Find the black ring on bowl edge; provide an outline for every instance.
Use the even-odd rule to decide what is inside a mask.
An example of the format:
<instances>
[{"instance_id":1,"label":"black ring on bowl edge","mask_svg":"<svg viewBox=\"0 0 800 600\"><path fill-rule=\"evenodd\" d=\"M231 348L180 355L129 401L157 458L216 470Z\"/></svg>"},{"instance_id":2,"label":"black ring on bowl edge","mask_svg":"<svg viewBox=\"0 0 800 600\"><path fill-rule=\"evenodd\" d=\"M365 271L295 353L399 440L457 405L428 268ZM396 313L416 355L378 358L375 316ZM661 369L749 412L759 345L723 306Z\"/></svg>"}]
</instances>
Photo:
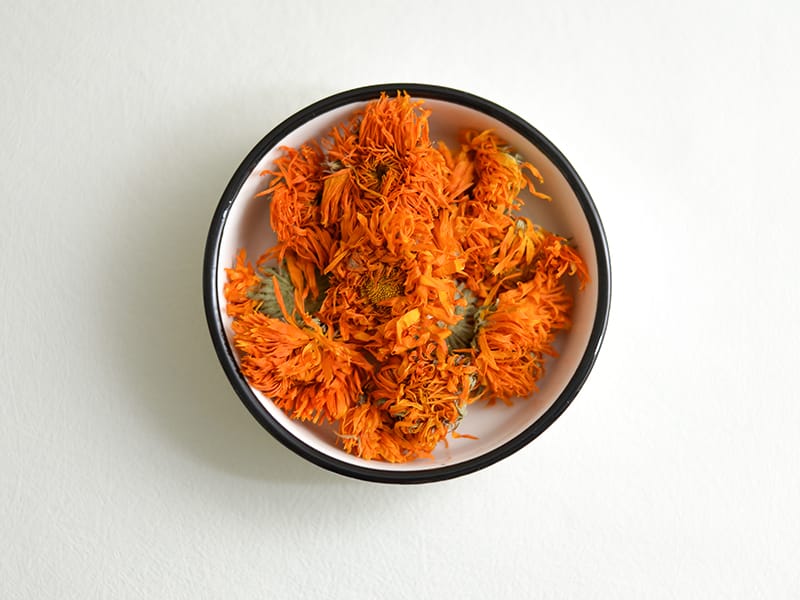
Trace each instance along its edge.
<instances>
[{"instance_id":1,"label":"black ring on bowl edge","mask_svg":"<svg viewBox=\"0 0 800 600\"><path fill-rule=\"evenodd\" d=\"M599 215L588 191L575 170L559 150L533 126L501 106L469 93L441 86L408 83L404 84L382 84L358 88L336 94L312 104L285 120L264 137L247 156L236 171L224 191L212 220L205 249L203 271L203 293L206 317L215 349L226 374L241 400L258 422L286 447L318 466L343 475L374 482L411 484L432 482L458 477L484 468L509 456L529 443L547 429L567 408L580 390L589 375L602 343L608 321L611 294L610 265L608 245ZM304 443L281 427L254 395L240 371L224 332L216 286L219 248L227 215L240 189L263 155L294 129L311 119L330 110L346 104L376 99L383 92L393 94L406 90L412 97L440 100L462 105L482 112L506 124L535 144L559 170L573 189L584 212L593 238L598 266L598 299L595 319L586 351L568 384L550 408L527 429L510 441L481 456L453 465L416 471L391 471L372 469L339 461Z\"/></svg>"}]
</instances>

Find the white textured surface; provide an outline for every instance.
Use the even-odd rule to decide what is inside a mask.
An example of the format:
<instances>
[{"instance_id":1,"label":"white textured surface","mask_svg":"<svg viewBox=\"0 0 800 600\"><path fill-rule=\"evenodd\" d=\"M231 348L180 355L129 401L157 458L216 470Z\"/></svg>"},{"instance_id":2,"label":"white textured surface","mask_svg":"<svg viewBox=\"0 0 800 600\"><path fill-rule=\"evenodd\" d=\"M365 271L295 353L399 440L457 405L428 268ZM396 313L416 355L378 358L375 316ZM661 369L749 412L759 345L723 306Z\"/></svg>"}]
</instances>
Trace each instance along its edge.
<instances>
[{"instance_id":1,"label":"white textured surface","mask_svg":"<svg viewBox=\"0 0 800 600\"><path fill-rule=\"evenodd\" d=\"M798 10L792 2L693 2L440 4L240 2L5 2L0 5L0 187L4 212L0 224L2 356L0 377L0 598L521 598L791 598L800 593L800 420L795 361L799 331L796 244L798 137ZM535 443L506 461L460 480L411 488L371 485L328 474L285 451L250 418L228 386L209 343L200 298L200 265L208 220L229 177L249 148L278 121L318 98L356 85L395 80L423 81L466 89L509 107L541 129L571 159L596 199L611 245L615 292L608 335L595 371L571 409Z\"/></svg>"}]
</instances>

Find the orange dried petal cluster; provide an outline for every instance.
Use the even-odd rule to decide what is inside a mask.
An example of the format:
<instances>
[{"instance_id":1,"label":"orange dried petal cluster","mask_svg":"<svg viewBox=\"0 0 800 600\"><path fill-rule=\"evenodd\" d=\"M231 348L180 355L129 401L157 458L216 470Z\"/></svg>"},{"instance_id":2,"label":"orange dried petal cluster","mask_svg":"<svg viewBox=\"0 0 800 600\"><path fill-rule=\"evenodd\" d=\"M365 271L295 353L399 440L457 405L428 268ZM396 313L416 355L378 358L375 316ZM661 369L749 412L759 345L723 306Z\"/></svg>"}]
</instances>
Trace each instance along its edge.
<instances>
[{"instance_id":1,"label":"orange dried petal cluster","mask_svg":"<svg viewBox=\"0 0 800 600\"><path fill-rule=\"evenodd\" d=\"M243 375L293 418L319 423L335 422L342 449L365 459L402 462L430 456L437 445L455 433L467 406L479 400L508 402L531 394L544 372L544 355L552 355L555 335L569 326L573 300L566 277L576 276L582 287L589 277L585 263L564 238L547 231L519 215L524 191L548 202L550 198L536 189L542 175L491 131L464 131L457 151L430 140L428 110L404 93L394 97L383 95L333 129L326 138L284 151L273 168L264 172L270 183L258 196L270 199L270 221L279 241L251 265L242 251L231 269L224 289Z\"/></svg>"}]
</instances>

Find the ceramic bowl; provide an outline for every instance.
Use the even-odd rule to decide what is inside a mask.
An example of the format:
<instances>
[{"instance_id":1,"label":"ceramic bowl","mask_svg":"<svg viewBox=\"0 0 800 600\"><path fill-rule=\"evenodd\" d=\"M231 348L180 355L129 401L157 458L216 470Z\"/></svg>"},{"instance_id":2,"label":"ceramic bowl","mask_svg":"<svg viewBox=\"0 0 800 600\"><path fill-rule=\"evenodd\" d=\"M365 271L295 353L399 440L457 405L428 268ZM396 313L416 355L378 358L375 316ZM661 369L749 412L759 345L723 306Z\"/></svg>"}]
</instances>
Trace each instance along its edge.
<instances>
[{"instance_id":1,"label":"ceramic bowl","mask_svg":"<svg viewBox=\"0 0 800 600\"><path fill-rule=\"evenodd\" d=\"M610 268L607 244L600 217L586 187L563 154L533 126L501 106L468 93L438 86L417 84L387 84L354 89L325 98L289 117L261 139L237 169L223 194L211 224L205 252L203 286L206 315L213 343L221 364L237 395L259 423L286 447L320 467L350 477L386 483L420 483L457 477L488 466L523 448L546 430L574 400L594 365L605 332L610 302ZM558 335L557 348L560 356L546 361L546 374L539 382L539 390L530 397L516 400L512 406L472 404L458 431L476 436L478 440L459 438L437 446L432 459L424 458L401 464L364 460L344 452L335 443L335 429L293 421L267 397L251 387L239 370L237 354L232 344L231 319L226 315L223 288L226 281L225 269L232 266L238 250L245 247L249 257L257 257L277 241L269 225L269 202L253 196L266 185L259 173L273 165L281 146L296 147L307 141L323 137L336 124L345 120L352 112L385 92L393 96L400 90L425 101L425 107L432 111L430 122L431 139L453 142L462 128L492 129L525 158L538 167L546 182L536 188L554 198L552 202L529 200L521 212L533 221L573 241L588 267L590 281L584 290L576 295L572 328Z\"/></svg>"}]
</instances>

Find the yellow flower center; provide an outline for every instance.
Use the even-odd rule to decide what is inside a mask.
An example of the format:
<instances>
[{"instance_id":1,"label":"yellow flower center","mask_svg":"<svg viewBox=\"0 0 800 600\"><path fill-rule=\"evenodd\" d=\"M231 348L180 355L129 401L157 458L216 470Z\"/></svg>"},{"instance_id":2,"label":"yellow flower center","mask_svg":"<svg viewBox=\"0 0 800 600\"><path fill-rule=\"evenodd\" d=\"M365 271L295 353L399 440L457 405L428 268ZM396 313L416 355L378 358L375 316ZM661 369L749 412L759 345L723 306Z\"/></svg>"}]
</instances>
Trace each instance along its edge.
<instances>
[{"instance_id":1,"label":"yellow flower center","mask_svg":"<svg viewBox=\"0 0 800 600\"><path fill-rule=\"evenodd\" d=\"M381 302L397 296L401 294L404 285L395 272L391 273L382 275L375 280L369 280L363 285L361 290L362 296L368 299L374 306Z\"/></svg>"}]
</instances>

